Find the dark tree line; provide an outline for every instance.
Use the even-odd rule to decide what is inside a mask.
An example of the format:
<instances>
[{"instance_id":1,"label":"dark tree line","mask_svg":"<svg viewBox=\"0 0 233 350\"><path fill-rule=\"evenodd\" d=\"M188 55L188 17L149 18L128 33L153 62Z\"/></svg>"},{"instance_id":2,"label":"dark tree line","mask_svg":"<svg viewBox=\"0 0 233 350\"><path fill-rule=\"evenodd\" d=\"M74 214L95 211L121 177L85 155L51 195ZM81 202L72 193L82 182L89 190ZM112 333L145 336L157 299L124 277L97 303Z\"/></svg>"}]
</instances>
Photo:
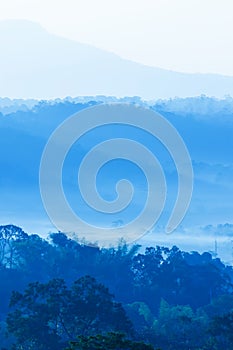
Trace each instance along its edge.
<instances>
[{"instance_id":1,"label":"dark tree line","mask_svg":"<svg viewBox=\"0 0 233 350\"><path fill-rule=\"evenodd\" d=\"M150 343L157 349L169 350L196 349L232 349L233 317L233 305L232 286L233 272L231 267L225 265L218 259L214 259L209 253L183 252L176 247L170 249L163 247L147 247L144 252L138 245L128 246L122 241L117 248L101 249L97 246L88 246L61 233L54 233L46 240L36 235L29 235L15 225L0 226L0 315L1 327L0 342L3 348L48 350L53 349L102 349L132 349L151 349Z\"/></svg>"}]
</instances>

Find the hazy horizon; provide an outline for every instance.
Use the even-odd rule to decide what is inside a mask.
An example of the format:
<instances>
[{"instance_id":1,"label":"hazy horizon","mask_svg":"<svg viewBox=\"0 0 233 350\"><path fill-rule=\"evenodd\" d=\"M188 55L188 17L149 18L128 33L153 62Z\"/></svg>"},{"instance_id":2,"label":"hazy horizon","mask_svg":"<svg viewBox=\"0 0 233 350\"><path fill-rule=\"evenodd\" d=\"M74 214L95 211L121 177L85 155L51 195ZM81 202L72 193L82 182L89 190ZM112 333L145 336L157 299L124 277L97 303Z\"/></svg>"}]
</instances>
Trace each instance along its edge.
<instances>
[{"instance_id":1,"label":"hazy horizon","mask_svg":"<svg viewBox=\"0 0 233 350\"><path fill-rule=\"evenodd\" d=\"M176 71L194 73L212 73L233 76L233 41L232 35L233 27L232 18L233 5L231 0L213 1L190 0L187 4L186 0L177 0L176 2L160 0L156 1L147 0L143 2L129 0L125 3L123 0L110 2L102 0L97 3L93 0L83 1L68 0L64 3L53 0L45 1L35 1L33 7L29 0L24 0L20 2L16 0L10 0L0 5L0 20L9 19L25 19L40 23L46 29L53 34L84 43L112 52L126 59L146 65Z\"/></svg>"},{"instance_id":2,"label":"hazy horizon","mask_svg":"<svg viewBox=\"0 0 233 350\"><path fill-rule=\"evenodd\" d=\"M233 96L233 76L227 76L212 74L189 74L148 66L130 61L108 51L49 33L40 25L30 21L19 20L0 21L0 42L2 53L0 57L0 72L1 76L0 97L35 99L52 99L68 97L106 95L119 97L130 96L139 96L145 99L167 99L177 97L185 97L205 95L212 97L222 98L227 95Z\"/></svg>"}]
</instances>

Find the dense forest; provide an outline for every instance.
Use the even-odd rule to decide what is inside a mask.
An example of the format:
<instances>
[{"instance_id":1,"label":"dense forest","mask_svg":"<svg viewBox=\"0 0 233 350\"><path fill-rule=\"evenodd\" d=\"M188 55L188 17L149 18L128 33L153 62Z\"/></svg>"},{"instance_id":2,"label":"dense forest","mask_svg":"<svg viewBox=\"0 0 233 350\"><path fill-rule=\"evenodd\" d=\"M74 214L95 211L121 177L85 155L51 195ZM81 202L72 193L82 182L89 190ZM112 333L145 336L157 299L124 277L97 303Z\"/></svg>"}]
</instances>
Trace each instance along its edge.
<instances>
[{"instance_id":1,"label":"dense forest","mask_svg":"<svg viewBox=\"0 0 233 350\"><path fill-rule=\"evenodd\" d=\"M218 258L214 258L210 253L183 252L175 246L170 249L158 246L144 249L138 245L127 246L124 241L120 241L118 247L103 248L93 245L87 245L77 239L71 239L61 232L52 233L46 240L35 234L28 234L16 225L0 226L0 304L1 330L0 339L1 349L27 350L32 349L44 350L81 349L154 349L169 350L194 349L229 350L233 348L233 267L225 266Z\"/></svg>"}]
</instances>

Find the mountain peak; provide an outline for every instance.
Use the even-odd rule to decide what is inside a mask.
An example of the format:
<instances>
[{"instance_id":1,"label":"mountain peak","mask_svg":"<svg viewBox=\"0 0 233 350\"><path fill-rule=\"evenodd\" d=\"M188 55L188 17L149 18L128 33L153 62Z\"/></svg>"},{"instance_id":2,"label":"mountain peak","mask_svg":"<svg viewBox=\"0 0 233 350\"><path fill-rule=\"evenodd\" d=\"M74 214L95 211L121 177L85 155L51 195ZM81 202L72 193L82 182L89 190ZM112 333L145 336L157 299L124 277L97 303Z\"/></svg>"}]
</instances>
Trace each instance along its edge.
<instances>
[{"instance_id":1,"label":"mountain peak","mask_svg":"<svg viewBox=\"0 0 233 350\"><path fill-rule=\"evenodd\" d=\"M35 32L36 31L47 32L39 23L24 19L10 19L6 20L1 20L0 23L0 31L7 30L5 31L17 33L18 31L21 32L31 31Z\"/></svg>"},{"instance_id":2,"label":"mountain peak","mask_svg":"<svg viewBox=\"0 0 233 350\"><path fill-rule=\"evenodd\" d=\"M129 96L139 96L146 99L157 99L162 98L196 96L203 94L209 96L222 97L226 95L233 95L233 77L227 77L208 74L192 74L178 73L153 67L149 67L121 58L114 54L91 46L50 34L40 24L26 20L6 20L0 22L0 44L1 48L0 63L0 74L1 78L0 91L0 97L23 98L40 98L44 99L83 95L113 95L118 97Z\"/></svg>"}]
</instances>

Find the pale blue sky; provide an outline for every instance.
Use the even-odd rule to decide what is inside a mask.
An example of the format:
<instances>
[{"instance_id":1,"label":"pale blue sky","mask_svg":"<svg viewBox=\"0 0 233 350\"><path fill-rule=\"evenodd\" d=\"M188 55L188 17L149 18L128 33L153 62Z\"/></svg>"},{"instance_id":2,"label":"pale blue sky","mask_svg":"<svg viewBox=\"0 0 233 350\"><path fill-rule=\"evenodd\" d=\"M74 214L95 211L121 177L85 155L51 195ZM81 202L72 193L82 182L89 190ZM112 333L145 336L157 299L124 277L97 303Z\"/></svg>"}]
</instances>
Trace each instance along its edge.
<instances>
[{"instance_id":1,"label":"pale blue sky","mask_svg":"<svg viewBox=\"0 0 233 350\"><path fill-rule=\"evenodd\" d=\"M233 0L146 0L142 1L136 0L68 0L64 1L54 0L9 0L0 2L0 19L27 19L38 22L50 32L114 52L125 58L149 65L187 72L209 72L233 75Z\"/></svg>"}]
</instances>

